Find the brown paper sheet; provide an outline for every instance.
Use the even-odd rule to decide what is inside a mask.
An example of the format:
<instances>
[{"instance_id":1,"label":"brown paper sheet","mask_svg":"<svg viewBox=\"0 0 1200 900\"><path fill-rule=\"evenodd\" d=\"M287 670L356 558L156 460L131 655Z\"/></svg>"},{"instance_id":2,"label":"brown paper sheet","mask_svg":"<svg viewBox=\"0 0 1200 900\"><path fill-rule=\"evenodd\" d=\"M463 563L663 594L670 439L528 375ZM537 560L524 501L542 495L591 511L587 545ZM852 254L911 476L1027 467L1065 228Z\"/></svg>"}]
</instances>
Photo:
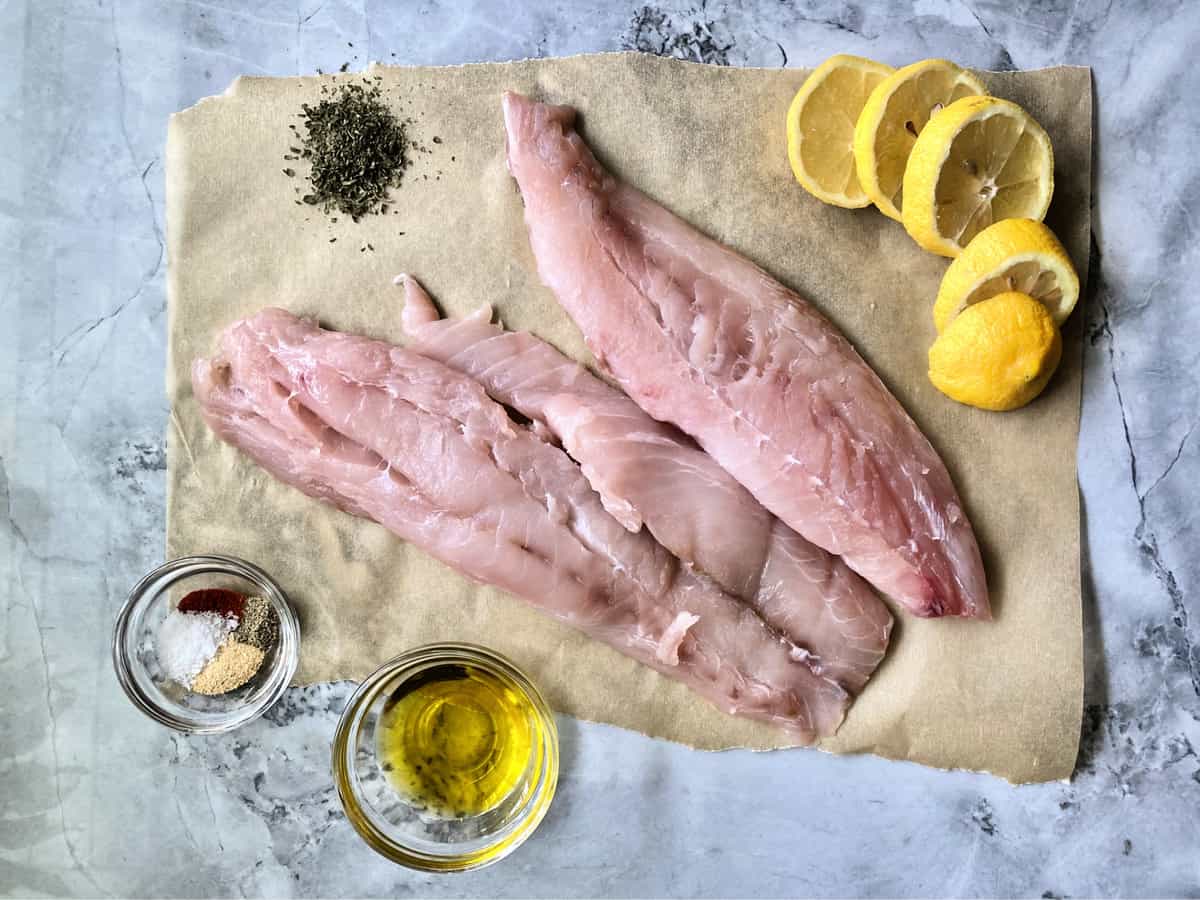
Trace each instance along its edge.
<instances>
[{"instance_id":1,"label":"brown paper sheet","mask_svg":"<svg viewBox=\"0 0 1200 900\"><path fill-rule=\"evenodd\" d=\"M363 677L386 658L422 642L451 639L483 643L507 654L532 675L556 710L705 748L780 746L783 736L765 726L722 715L678 684L555 622L497 590L476 586L376 525L337 512L277 482L206 430L191 393L187 370L193 357L210 352L221 327L268 304L319 317L327 326L401 342L401 293L390 281L401 270L418 275L447 314L463 314L489 300L509 327L532 330L579 359L589 358L574 327L537 278L523 225L521 199L505 168L500 93L509 87L580 108L585 137L609 167L712 236L736 248L810 299L844 330L941 451L959 487L983 548L996 621L920 621L900 612L890 653L827 751L873 753L942 767L985 770L1018 782L1065 778L1075 766L1082 705L1081 616L1076 452L1080 403L1080 312L1070 320L1061 368L1043 397L1020 413L992 414L956 405L933 390L926 377L926 351L934 335L930 308L947 261L919 250L898 224L869 209L853 211L823 206L796 186L787 163L783 122L788 104L806 71L715 68L630 53L448 68L377 68L387 94L425 147L394 197L393 214L331 225L319 211L293 202L303 181L281 173L300 103L317 99L321 84L356 76L239 79L227 92L172 117L168 143L169 354L168 555L221 551L258 562L277 578L299 608L304 634L298 682ZM1085 276L1088 261L1092 98L1087 68L984 75L993 92L1022 104L1047 128L1056 152L1056 191L1049 220Z\"/></svg>"}]
</instances>

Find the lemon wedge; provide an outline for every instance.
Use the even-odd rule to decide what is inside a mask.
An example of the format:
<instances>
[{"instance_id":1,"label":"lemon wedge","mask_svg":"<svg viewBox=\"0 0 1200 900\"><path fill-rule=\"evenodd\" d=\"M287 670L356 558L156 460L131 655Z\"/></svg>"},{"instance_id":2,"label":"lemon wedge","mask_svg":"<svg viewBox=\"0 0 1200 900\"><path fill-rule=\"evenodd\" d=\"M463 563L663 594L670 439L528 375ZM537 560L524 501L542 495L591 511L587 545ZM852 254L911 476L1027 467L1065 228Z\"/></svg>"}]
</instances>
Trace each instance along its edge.
<instances>
[{"instance_id":1,"label":"lemon wedge","mask_svg":"<svg viewBox=\"0 0 1200 900\"><path fill-rule=\"evenodd\" d=\"M1080 293L1079 278L1065 249L1051 230L1043 223L1028 219L1005 219L990 226L977 234L958 257L952 261L942 280L934 307L935 324L939 333L966 308L999 293L1015 291L1030 295L1046 307L1056 325L1061 326L1075 307Z\"/></svg>"},{"instance_id":2,"label":"lemon wedge","mask_svg":"<svg viewBox=\"0 0 1200 900\"><path fill-rule=\"evenodd\" d=\"M1060 333L1045 306L1026 294L1006 291L970 306L950 322L932 346L928 355L930 381L942 392L958 402L988 410L1005 411L1024 406L1040 394L1052 376L1061 358L1062 346Z\"/></svg>"},{"instance_id":3,"label":"lemon wedge","mask_svg":"<svg viewBox=\"0 0 1200 900\"><path fill-rule=\"evenodd\" d=\"M786 128L789 158L794 175L802 187L823 202L842 207L855 208L867 206L872 201L859 184L853 152L854 128L860 112L873 89L893 71L891 67L865 58L848 55L834 55L816 68L802 85L789 106Z\"/></svg>"},{"instance_id":4,"label":"lemon wedge","mask_svg":"<svg viewBox=\"0 0 1200 900\"><path fill-rule=\"evenodd\" d=\"M879 83L871 93L857 121L854 136L854 150L856 169L861 186L882 213L897 221L901 220L902 184L909 155L918 136L934 113L964 97L986 94L985 87L973 74L945 59L928 59L898 69Z\"/></svg>"},{"instance_id":5,"label":"lemon wedge","mask_svg":"<svg viewBox=\"0 0 1200 900\"><path fill-rule=\"evenodd\" d=\"M1017 104L994 97L962 97L934 115L914 142L903 180L902 221L907 231L921 247L944 256L956 257L975 235L994 222L1009 218L1044 219L1053 191L1053 154L1050 140L1042 127Z\"/></svg>"}]
</instances>

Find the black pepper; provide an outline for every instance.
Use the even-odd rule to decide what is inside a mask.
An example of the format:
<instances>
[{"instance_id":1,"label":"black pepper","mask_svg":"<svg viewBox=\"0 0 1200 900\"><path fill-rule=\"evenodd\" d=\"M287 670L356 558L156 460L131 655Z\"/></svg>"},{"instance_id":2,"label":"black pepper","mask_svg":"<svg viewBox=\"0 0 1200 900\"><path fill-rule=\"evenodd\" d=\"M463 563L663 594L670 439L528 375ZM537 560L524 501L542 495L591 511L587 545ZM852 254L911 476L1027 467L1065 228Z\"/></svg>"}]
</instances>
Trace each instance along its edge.
<instances>
[{"instance_id":1,"label":"black pepper","mask_svg":"<svg viewBox=\"0 0 1200 900\"><path fill-rule=\"evenodd\" d=\"M266 599L259 597L251 597L246 600L245 607L237 627L231 636L235 641L245 643L264 651L268 650L279 640L280 628L278 616L274 608Z\"/></svg>"}]
</instances>

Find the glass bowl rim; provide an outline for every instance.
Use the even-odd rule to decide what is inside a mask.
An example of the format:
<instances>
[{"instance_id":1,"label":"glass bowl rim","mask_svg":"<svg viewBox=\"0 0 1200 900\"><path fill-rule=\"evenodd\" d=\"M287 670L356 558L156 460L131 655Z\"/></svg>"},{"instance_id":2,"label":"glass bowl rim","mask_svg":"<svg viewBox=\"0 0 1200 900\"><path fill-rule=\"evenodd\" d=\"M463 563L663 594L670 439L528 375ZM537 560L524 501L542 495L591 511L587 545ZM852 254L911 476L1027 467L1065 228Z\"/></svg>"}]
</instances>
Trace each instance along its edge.
<instances>
[{"instance_id":1,"label":"glass bowl rim","mask_svg":"<svg viewBox=\"0 0 1200 900\"><path fill-rule=\"evenodd\" d=\"M297 669L299 660L300 626L295 612L285 593L265 571L256 565L240 558L221 554L197 554L168 560L144 575L130 591L114 623L111 648L114 670L121 687L134 706L151 719L178 732L193 734L227 733L258 718L276 703L288 689ZM187 577L209 573L220 573L237 576L256 585L270 601L280 620L280 635L273 665L268 675L270 688L257 702L232 710L224 719L214 722L198 722L164 707L144 692L134 675L136 664L128 654L127 637L136 613L171 585ZM156 592L149 590L164 577L168 579Z\"/></svg>"},{"instance_id":2,"label":"glass bowl rim","mask_svg":"<svg viewBox=\"0 0 1200 900\"><path fill-rule=\"evenodd\" d=\"M351 695L338 721L331 750L334 785L345 814L360 837L374 850L393 862L414 870L430 872L465 872L493 864L511 854L536 830L548 810L556 791L559 771L559 736L554 714L537 687L516 664L497 651L473 643L447 641L423 644L389 659L367 676ZM465 662L496 670L513 681L527 697L544 727L545 741L541 783L526 811L511 831L498 833L496 841L472 851L431 854L406 844L378 826L359 801L352 774L357 734L370 706L389 678L404 668L424 662Z\"/></svg>"}]
</instances>

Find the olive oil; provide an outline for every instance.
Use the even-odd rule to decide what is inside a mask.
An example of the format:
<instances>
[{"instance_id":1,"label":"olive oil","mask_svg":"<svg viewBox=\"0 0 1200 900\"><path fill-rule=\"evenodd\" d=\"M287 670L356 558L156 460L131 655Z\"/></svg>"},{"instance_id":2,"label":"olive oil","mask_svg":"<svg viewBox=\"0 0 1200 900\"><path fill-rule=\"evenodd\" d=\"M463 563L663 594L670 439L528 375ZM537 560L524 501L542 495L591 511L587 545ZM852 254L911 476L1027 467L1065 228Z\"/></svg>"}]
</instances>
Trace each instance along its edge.
<instances>
[{"instance_id":1,"label":"olive oil","mask_svg":"<svg viewBox=\"0 0 1200 900\"><path fill-rule=\"evenodd\" d=\"M464 818L481 814L497 807L531 770L531 749L542 744L535 730L539 721L526 696L495 674L469 665L444 664L428 669L399 688L386 704L377 726L378 756L394 788L408 799L440 815Z\"/></svg>"}]
</instances>

